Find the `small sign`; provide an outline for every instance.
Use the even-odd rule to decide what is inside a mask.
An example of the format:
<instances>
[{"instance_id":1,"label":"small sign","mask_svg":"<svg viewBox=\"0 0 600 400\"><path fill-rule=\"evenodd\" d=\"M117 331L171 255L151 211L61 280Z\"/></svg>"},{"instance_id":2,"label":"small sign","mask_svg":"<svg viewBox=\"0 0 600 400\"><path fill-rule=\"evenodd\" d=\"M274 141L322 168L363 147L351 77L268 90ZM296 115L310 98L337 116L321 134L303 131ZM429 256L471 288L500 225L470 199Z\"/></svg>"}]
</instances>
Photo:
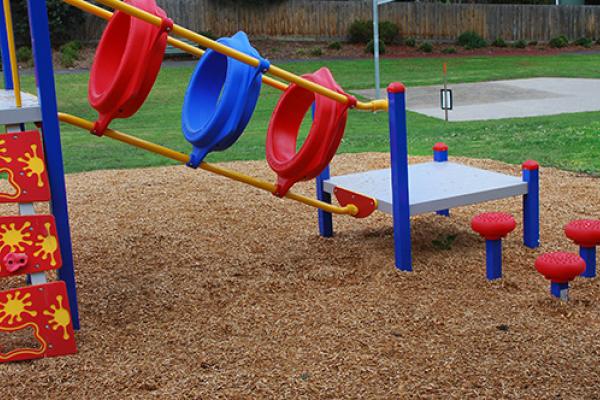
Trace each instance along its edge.
<instances>
[{"instance_id":1,"label":"small sign","mask_svg":"<svg viewBox=\"0 0 600 400\"><path fill-rule=\"evenodd\" d=\"M444 110L452 110L453 108L453 99L452 90L450 89L441 89L440 92L441 109Z\"/></svg>"}]
</instances>

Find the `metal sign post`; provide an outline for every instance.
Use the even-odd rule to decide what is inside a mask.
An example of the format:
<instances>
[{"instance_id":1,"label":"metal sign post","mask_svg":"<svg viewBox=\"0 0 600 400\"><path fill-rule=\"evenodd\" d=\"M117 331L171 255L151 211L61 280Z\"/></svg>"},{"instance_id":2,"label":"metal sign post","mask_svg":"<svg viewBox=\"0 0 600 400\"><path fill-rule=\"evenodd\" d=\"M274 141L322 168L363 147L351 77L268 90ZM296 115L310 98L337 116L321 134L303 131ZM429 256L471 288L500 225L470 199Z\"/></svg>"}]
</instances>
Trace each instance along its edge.
<instances>
[{"instance_id":1,"label":"metal sign post","mask_svg":"<svg viewBox=\"0 0 600 400\"><path fill-rule=\"evenodd\" d=\"M442 110L444 110L445 116L445 121L448 122L448 111L453 109L453 99L452 90L447 88L447 65L445 62L443 65L443 89L440 90L440 105Z\"/></svg>"},{"instance_id":2,"label":"metal sign post","mask_svg":"<svg viewBox=\"0 0 600 400\"><path fill-rule=\"evenodd\" d=\"M378 6L384 4L391 2L396 0L372 0L373 8L373 13L374 53L375 75L375 99L381 99L380 77L379 46L379 23Z\"/></svg>"}]
</instances>

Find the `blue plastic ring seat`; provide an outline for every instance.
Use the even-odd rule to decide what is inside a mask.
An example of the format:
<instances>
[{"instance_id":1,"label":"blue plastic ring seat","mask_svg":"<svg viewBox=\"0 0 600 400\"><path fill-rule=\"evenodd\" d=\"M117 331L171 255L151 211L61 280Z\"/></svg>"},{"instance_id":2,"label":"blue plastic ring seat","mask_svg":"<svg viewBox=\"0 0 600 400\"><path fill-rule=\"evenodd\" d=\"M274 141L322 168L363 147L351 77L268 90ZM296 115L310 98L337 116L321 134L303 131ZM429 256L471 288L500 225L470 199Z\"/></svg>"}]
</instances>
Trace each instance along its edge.
<instances>
[{"instance_id":1,"label":"blue plastic ring seat","mask_svg":"<svg viewBox=\"0 0 600 400\"><path fill-rule=\"evenodd\" d=\"M209 49L202 57L193 73L185 95L182 112L182 130L186 140L194 146L189 165L197 168L209 152L226 150L240 137L252 116L258 100L262 83L262 73L269 69L269 62L261 58L257 50L251 46L246 34L241 31L231 37L218 39L218 42L261 60L259 67L253 67Z\"/></svg>"}]
</instances>

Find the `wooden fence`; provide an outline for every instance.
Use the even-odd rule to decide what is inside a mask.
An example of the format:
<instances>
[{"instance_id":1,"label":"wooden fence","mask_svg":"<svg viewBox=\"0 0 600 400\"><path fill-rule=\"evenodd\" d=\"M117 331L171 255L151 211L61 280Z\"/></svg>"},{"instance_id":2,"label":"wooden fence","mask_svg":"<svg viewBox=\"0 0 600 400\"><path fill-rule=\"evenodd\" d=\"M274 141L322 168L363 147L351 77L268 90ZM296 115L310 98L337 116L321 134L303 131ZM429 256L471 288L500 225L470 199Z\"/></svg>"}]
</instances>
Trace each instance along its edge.
<instances>
[{"instance_id":1,"label":"wooden fence","mask_svg":"<svg viewBox=\"0 0 600 400\"><path fill-rule=\"evenodd\" d=\"M389 3L380 7L380 17L382 21L391 21L399 25L401 36L440 41L454 40L463 31L474 30L490 41L499 37L507 40L532 40L545 41L562 34L573 40L580 37L600 38L600 6L493 5L479 4L403 3ZM317 40L343 39L347 34L349 26L355 19L371 19L371 1L289 0L276 5L251 8L224 6L217 0L158 0L158 2L177 23L197 31L209 31L218 36L228 35L242 29L254 38L263 37ZM98 39L104 23L90 15L82 34L82 40L94 41Z\"/></svg>"}]
</instances>

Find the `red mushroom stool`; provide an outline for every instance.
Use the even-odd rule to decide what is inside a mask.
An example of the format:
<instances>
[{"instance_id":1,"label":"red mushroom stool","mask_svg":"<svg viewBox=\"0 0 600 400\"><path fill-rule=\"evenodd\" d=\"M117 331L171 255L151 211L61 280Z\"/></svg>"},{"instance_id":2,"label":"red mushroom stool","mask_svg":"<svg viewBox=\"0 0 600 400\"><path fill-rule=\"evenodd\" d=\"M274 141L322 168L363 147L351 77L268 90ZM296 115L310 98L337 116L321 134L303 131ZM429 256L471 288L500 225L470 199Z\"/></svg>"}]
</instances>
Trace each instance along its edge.
<instances>
[{"instance_id":1,"label":"red mushroom stool","mask_svg":"<svg viewBox=\"0 0 600 400\"><path fill-rule=\"evenodd\" d=\"M498 279L502 277L502 249L501 240L509 233L515 229L516 223L512 215L507 213L493 212L480 214L474 217L471 222L472 229L486 239L486 275L488 280Z\"/></svg>"},{"instance_id":2,"label":"red mushroom stool","mask_svg":"<svg viewBox=\"0 0 600 400\"><path fill-rule=\"evenodd\" d=\"M581 257L574 253L560 252L544 253L536 259L535 264L536 269L547 279L551 281L550 291L553 296L565 301L568 301L568 288L569 282L582 273L585 269L585 262Z\"/></svg>"},{"instance_id":3,"label":"red mushroom stool","mask_svg":"<svg viewBox=\"0 0 600 400\"><path fill-rule=\"evenodd\" d=\"M589 220L584 219L572 221L565 226L564 230L567 237L575 242L580 248L579 253L587 265L582 275L583 277L592 278L596 276L596 246L600 245L600 220Z\"/></svg>"}]
</instances>

